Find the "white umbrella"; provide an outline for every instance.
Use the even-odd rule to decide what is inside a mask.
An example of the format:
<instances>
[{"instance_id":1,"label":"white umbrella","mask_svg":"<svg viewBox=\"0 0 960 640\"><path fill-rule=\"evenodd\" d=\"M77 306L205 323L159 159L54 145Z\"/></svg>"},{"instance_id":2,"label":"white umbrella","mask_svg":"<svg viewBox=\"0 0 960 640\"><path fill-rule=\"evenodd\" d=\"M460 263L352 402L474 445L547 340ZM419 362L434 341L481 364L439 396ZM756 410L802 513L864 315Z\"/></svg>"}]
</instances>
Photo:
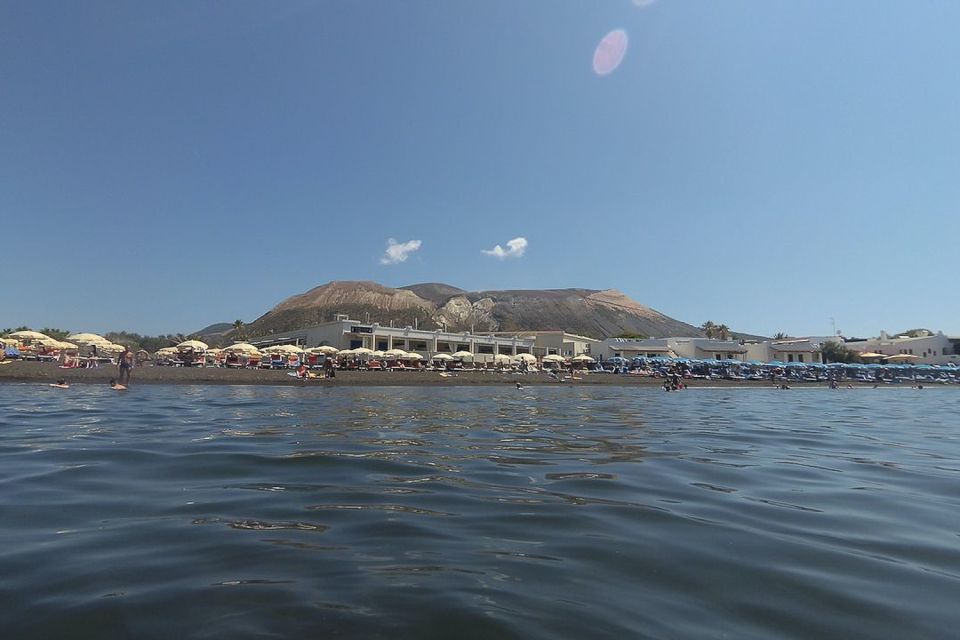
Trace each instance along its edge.
<instances>
[{"instance_id":1,"label":"white umbrella","mask_svg":"<svg viewBox=\"0 0 960 640\"><path fill-rule=\"evenodd\" d=\"M595 362L595 359L585 354L582 354L572 358L572 361L576 362L591 363Z\"/></svg>"},{"instance_id":2,"label":"white umbrella","mask_svg":"<svg viewBox=\"0 0 960 640\"><path fill-rule=\"evenodd\" d=\"M328 355L336 354L340 351L336 348L328 345L323 345L310 350L311 352L315 352L322 353Z\"/></svg>"},{"instance_id":3,"label":"white umbrella","mask_svg":"<svg viewBox=\"0 0 960 640\"><path fill-rule=\"evenodd\" d=\"M403 349L389 349L391 350L386 351L384 355L391 358L401 358L407 354Z\"/></svg>"},{"instance_id":4,"label":"white umbrella","mask_svg":"<svg viewBox=\"0 0 960 640\"><path fill-rule=\"evenodd\" d=\"M102 336L92 333L75 333L67 336L67 339L81 345L105 343L109 341Z\"/></svg>"},{"instance_id":5,"label":"white umbrella","mask_svg":"<svg viewBox=\"0 0 960 640\"><path fill-rule=\"evenodd\" d=\"M375 357L379 357L377 358L383 357L385 356L385 352L381 350L376 350L371 354Z\"/></svg>"},{"instance_id":6,"label":"white umbrella","mask_svg":"<svg viewBox=\"0 0 960 640\"><path fill-rule=\"evenodd\" d=\"M459 351L454 353L452 357L456 359L465 359L470 358L471 360L474 356L473 352L465 351Z\"/></svg>"},{"instance_id":7,"label":"white umbrella","mask_svg":"<svg viewBox=\"0 0 960 640\"><path fill-rule=\"evenodd\" d=\"M406 353L399 359L408 360L422 360L424 357L417 353Z\"/></svg>"},{"instance_id":8,"label":"white umbrella","mask_svg":"<svg viewBox=\"0 0 960 640\"><path fill-rule=\"evenodd\" d=\"M345 350L339 351L337 355L342 356L351 356L355 354L354 350L348 349Z\"/></svg>"},{"instance_id":9,"label":"white umbrella","mask_svg":"<svg viewBox=\"0 0 960 640\"><path fill-rule=\"evenodd\" d=\"M373 355L373 350L364 347L360 347L353 350L353 355Z\"/></svg>"},{"instance_id":10,"label":"white umbrella","mask_svg":"<svg viewBox=\"0 0 960 640\"><path fill-rule=\"evenodd\" d=\"M196 340L187 340L176 345L178 349L188 349L199 350L206 351L209 347L206 343Z\"/></svg>"},{"instance_id":11,"label":"white umbrella","mask_svg":"<svg viewBox=\"0 0 960 640\"><path fill-rule=\"evenodd\" d=\"M544 362L552 362L561 363L565 362L565 358L563 356L556 354L551 354L543 357L542 360Z\"/></svg>"},{"instance_id":12,"label":"white umbrella","mask_svg":"<svg viewBox=\"0 0 960 640\"><path fill-rule=\"evenodd\" d=\"M50 336L39 332L28 330L23 330L21 331L16 331L9 334L9 337L27 340L51 340Z\"/></svg>"},{"instance_id":13,"label":"white umbrella","mask_svg":"<svg viewBox=\"0 0 960 640\"><path fill-rule=\"evenodd\" d=\"M177 355L178 351L176 347L165 347L158 350L155 354L157 356L168 356Z\"/></svg>"},{"instance_id":14,"label":"white umbrella","mask_svg":"<svg viewBox=\"0 0 960 640\"><path fill-rule=\"evenodd\" d=\"M536 363L536 357L528 353L522 353L516 355L512 357L512 360L519 361L525 361L528 363Z\"/></svg>"},{"instance_id":15,"label":"white umbrella","mask_svg":"<svg viewBox=\"0 0 960 640\"><path fill-rule=\"evenodd\" d=\"M225 348L224 351L228 353L235 353L248 354L259 353L259 350L254 346L248 343L236 343Z\"/></svg>"},{"instance_id":16,"label":"white umbrella","mask_svg":"<svg viewBox=\"0 0 960 640\"><path fill-rule=\"evenodd\" d=\"M432 356L432 360L448 361L454 359L451 355L443 353L439 353Z\"/></svg>"},{"instance_id":17,"label":"white umbrella","mask_svg":"<svg viewBox=\"0 0 960 640\"><path fill-rule=\"evenodd\" d=\"M507 363L511 362L511 356L504 354L496 354L494 357L494 363Z\"/></svg>"}]
</instances>

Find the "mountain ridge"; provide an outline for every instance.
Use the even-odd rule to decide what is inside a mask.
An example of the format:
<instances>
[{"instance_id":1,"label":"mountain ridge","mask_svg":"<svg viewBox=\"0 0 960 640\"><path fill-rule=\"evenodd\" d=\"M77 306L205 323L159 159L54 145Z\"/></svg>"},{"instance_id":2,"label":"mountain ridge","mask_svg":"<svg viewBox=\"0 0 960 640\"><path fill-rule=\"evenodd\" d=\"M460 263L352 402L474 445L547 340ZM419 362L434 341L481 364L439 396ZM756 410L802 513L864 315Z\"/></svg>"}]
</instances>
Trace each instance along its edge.
<instances>
[{"instance_id":1,"label":"mountain ridge","mask_svg":"<svg viewBox=\"0 0 960 640\"><path fill-rule=\"evenodd\" d=\"M451 331L503 332L545 330L560 330L596 338L610 337L623 334L702 336L702 330L633 300L617 289L520 289L469 291L444 283L423 283L394 288L369 280L332 281L288 297L244 328L244 333L251 337L292 330L332 320L340 313L359 321L432 329L445 328Z\"/></svg>"}]
</instances>

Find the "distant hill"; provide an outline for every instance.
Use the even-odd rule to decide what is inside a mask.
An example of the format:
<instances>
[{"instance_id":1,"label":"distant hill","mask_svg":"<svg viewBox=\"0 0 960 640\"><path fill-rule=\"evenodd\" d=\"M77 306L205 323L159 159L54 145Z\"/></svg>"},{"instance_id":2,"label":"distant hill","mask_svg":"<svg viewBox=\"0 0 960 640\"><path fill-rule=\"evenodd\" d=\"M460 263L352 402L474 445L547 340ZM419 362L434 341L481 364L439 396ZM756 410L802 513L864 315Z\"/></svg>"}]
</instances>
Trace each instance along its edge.
<instances>
[{"instance_id":1,"label":"distant hill","mask_svg":"<svg viewBox=\"0 0 960 640\"><path fill-rule=\"evenodd\" d=\"M597 338L609 337L625 333L659 336L702 336L701 330L636 302L617 290L566 289L485 291L469 292L443 283L426 283L393 289L371 281L333 281L287 299L244 328L244 332L251 337L291 330L333 320L337 314L346 314L356 320L398 326L417 326L428 329L443 328L454 331L472 330L483 331L561 330Z\"/></svg>"},{"instance_id":2,"label":"distant hill","mask_svg":"<svg viewBox=\"0 0 960 640\"><path fill-rule=\"evenodd\" d=\"M189 335L194 339L214 338L223 336L234 329L233 323L215 323ZM208 340L203 341L208 342Z\"/></svg>"}]
</instances>

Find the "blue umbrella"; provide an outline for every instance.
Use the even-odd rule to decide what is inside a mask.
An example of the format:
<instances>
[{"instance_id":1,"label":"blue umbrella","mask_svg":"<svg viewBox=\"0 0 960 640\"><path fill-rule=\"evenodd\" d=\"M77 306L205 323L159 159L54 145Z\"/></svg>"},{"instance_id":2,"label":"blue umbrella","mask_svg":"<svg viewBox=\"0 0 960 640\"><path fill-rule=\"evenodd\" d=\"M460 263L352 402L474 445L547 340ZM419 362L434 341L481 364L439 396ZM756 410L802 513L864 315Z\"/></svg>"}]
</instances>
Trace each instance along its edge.
<instances>
[{"instance_id":1,"label":"blue umbrella","mask_svg":"<svg viewBox=\"0 0 960 640\"><path fill-rule=\"evenodd\" d=\"M805 367L806 365L805 363L799 362L790 362L785 365L785 367L792 368L796 368Z\"/></svg>"},{"instance_id":2,"label":"blue umbrella","mask_svg":"<svg viewBox=\"0 0 960 640\"><path fill-rule=\"evenodd\" d=\"M767 366L780 367L786 366L784 362L778 360L774 360L767 363Z\"/></svg>"}]
</instances>

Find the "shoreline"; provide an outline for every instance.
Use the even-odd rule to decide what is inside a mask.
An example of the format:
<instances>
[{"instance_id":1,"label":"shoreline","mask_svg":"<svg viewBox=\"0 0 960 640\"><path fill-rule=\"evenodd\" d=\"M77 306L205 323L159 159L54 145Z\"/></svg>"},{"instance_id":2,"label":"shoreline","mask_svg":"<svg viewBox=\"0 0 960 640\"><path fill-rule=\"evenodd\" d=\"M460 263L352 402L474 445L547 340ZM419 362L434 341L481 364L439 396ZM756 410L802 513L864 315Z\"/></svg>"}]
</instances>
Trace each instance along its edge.
<instances>
[{"instance_id":1,"label":"shoreline","mask_svg":"<svg viewBox=\"0 0 960 640\"><path fill-rule=\"evenodd\" d=\"M560 382L543 373L518 374L479 372L464 372L445 377L438 372L428 371L383 372L379 371L338 371L335 378L302 380L288 375L288 370L242 370L212 367L194 368L144 366L133 369L130 387L142 384L204 385L306 386L433 386L514 385L517 381L524 385L601 385L655 387L661 387L665 379L625 374L588 373L573 381ZM90 369L62 369L55 363L24 361L14 361L0 366L0 383L52 383L61 378L69 384L106 384L112 378L117 378L117 366L107 365ZM709 387L773 388L774 383L769 380L694 379L684 381L688 388ZM803 382L787 381L791 388L828 388L828 382ZM874 384L843 381L841 387L851 384L855 387L870 388ZM908 384L880 386L910 388ZM930 387L945 386L931 384Z\"/></svg>"}]
</instances>

